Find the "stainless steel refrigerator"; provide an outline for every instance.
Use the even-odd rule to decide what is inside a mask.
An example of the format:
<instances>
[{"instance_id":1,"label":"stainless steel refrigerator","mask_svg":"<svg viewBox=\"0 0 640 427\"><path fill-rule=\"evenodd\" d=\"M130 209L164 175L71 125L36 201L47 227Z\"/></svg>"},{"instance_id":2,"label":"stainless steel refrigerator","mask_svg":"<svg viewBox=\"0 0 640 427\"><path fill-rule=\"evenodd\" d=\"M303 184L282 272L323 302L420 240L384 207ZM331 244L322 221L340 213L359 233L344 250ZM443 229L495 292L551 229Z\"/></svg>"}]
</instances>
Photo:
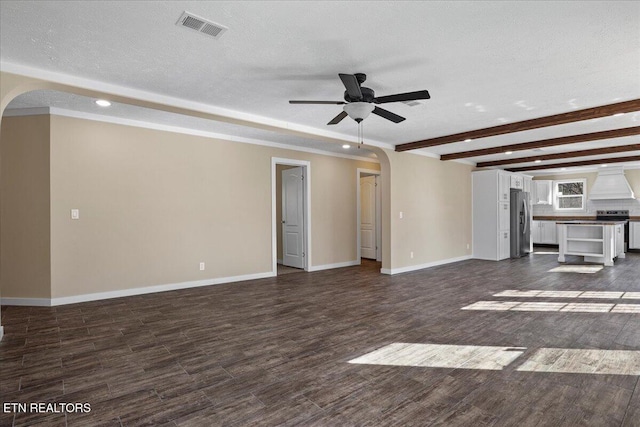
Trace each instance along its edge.
<instances>
[{"instance_id":1,"label":"stainless steel refrigerator","mask_svg":"<svg viewBox=\"0 0 640 427\"><path fill-rule=\"evenodd\" d=\"M530 216L529 195L530 194L517 189L511 189L510 194L510 252L511 258L517 258L530 254L531 218Z\"/></svg>"}]
</instances>

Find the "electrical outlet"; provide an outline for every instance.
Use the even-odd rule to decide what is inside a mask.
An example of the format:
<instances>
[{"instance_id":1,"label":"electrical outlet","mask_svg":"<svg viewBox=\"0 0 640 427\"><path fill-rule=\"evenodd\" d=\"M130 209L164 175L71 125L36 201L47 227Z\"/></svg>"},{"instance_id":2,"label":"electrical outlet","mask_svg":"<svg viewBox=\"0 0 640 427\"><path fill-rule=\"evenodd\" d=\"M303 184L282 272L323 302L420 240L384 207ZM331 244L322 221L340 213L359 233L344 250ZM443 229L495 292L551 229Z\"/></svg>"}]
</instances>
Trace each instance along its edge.
<instances>
[{"instance_id":1,"label":"electrical outlet","mask_svg":"<svg viewBox=\"0 0 640 427\"><path fill-rule=\"evenodd\" d=\"M467 250L470 249L470 245L471 244L467 243L466 248Z\"/></svg>"},{"instance_id":2,"label":"electrical outlet","mask_svg":"<svg viewBox=\"0 0 640 427\"><path fill-rule=\"evenodd\" d=\"M399 213L399 219L403 219L403 213L401 210Z\"/></svg>"},{"instance_id":3,"label":"electrical outlet","mask_svg":"<svg viewBox=\"0 0 640 427\"><path fill-rule=\"evenodd\" d=\"M74 220L78 220L79 218L79 209L71 209L71 219Z\"/></svg>"},{"instance_id":4,"label":"electrical outlet","mask_svg":"<svg viewBox=\"0 0 640 427\"><path fill-rule=\"evenodd\" d=\"M205 262L200 262L199 267L200 271L204 271L205 269Z\"/></svg>"},{"instance_id":5,"label":"electrical outlet","mask_svg":"<svg viewBox=\"0 0 640 427\"><path fill-rule=\"evenodd\" d=\"M413 259L414 257L414 253L412 250L410 253L410 258Z\"/></svg>"}]
</instances>

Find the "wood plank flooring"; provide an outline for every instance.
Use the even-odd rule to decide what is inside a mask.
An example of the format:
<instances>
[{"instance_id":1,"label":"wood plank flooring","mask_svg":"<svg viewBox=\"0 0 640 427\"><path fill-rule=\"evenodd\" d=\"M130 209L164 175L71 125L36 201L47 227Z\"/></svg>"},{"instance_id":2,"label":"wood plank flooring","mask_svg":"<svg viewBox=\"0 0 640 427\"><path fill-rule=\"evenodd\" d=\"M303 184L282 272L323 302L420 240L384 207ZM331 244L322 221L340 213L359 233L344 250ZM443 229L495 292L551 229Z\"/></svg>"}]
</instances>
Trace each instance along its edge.
<instances>
[{"instance_id":1,"label":"wood plank flooring","mask_svg":"<svg viewBox=\"0 0 640 427\"><path fill-rule=\"evenodd\" d=\"M6 336L0 345L0 391L2 402L90 402L91 413L0 413L0 425L90 426L473 426L640 426L640 376L616 373L614 353L590 352L608 355L605 374L568 372L577 352L563 353L572 356L552 372L518 370L533 363L538 370L550 365L548 358L567 349L626 350L626 367L640 351L640 313L466 310L460 308L482 301L640 304L639 300L606 299L598 292L595 298L571 298L573 294L523 293L512 291L597 291L640 292L640 253L629 253L626 259L592 274L548 271L557 266L556 255L537 255L498 263L473 260L395 276L380 275L378 263L366 262L360 266L207 287L48 308L1 307ZM515 347L521 352L496 369L468 369L449 360L443 367L432 367L433 358L419 356L421 366L348 363L393 343L424 344L415 349L508 347ZM494 365L481 363L475 355L476 368Z\"/></svg>"}]
</instances>

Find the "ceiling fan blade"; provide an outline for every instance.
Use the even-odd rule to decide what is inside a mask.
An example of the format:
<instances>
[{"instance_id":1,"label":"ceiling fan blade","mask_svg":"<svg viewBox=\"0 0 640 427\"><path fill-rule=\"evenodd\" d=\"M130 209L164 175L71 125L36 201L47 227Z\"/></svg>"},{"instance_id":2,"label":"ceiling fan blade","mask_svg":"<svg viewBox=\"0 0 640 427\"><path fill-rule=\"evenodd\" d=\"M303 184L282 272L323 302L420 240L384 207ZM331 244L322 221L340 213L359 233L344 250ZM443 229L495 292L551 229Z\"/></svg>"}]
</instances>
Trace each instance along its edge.
<instances>
[{"instance_id":1,"label":"ceiling fan blade","mask_svg":"<svg viewBox=\"0 0 640 427\"><path fill-rule=\"evenodd\" d=\"M348 114L344 111L342 111L342 112L332 119L328 124L329 125L334 125L338 123L344 119Z\"/></svg>"},{"instance_id":2,"label":"ceiling fan blade","mask_svg":"<svg viewBox=\"0 0 640 427\"><path fill-rule=\"evenodd\" d=\"M343 101L317 101L297 100L290 100L289 103L292 104L323 104L342 105L346 103Z\"/></svg>"},{"instance_id":3,"label":"ceiling fan blade","mask_svg":"<svg viewBox=\"0 0 640 427\"><path fill-rule=\"evenodd\" d=\"M347 74L338 74L343 83L350 98L359 100L362 99L362 93L357 79L355 75Z\"/></svg>"},{"instance_id":4,"label":"ceiling fan blade","mask_svg":"<svg viewBox=\"0 0 640 427\"><path fill-rule=\"evenodd\" d=\"M407 119L403 117L384 109L377 107L376 106L372 112L372 113L389 120L395 123L398 123L403 121Z\"/></svg>"},{"instance_id":5,"label":"ceiling fan blade","mask_svg":"<svg viewBox=\"0 0 640 427\"><path fill-rule=\"evenodd\" d=\"M425 90L418 91L385 96L374 98L373 102L377 104L384 103L405 101L409 101L426 99L430 99L429 91Z\"/></svg>"}]
</instances>

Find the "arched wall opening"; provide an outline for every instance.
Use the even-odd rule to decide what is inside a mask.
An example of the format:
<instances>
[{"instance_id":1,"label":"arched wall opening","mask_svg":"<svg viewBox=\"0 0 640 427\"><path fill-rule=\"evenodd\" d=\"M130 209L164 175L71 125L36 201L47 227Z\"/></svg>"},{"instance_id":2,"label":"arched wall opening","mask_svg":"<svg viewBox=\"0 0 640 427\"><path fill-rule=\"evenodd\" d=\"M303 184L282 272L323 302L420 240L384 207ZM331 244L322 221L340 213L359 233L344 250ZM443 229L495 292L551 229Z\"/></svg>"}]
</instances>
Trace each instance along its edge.
<instances>
[{"instance_id":1,"label":"arched wall opening","mask_svg":"<svg viewBox=\"0 0 640 427\"><path fill-rule=\"evenodd\" d=\"M132 97L116 96L107 92L93 90L20 76L2 74L2 89L1 112L4 116L5 109L11 100L24 93L35 90L57 90L97 98L105 97L115 102L119 102L146 108L154 108L159 110L215 120L220 119L217 115L200 111L171 106L139 99ZM40 299L41 305L46 305L46 299L57 304L73 302L84 300L77 295L83 296L87 294L86 290L79 287L69 287L59 286L59 280L55 277L60 271L60 265L64 265L64 259L56 259L61 253L54 254L56 243L64 233L63 229L58 230L55 222L61 220L63 215L68 226L74 227L82 223L83 218L91 219L85 215L90 213L80 207L80 221L75 223L68 219L68 209L61 209L59 213L54 205L61 199L54 195L50 195L52 206L50 207L52 224L51 235L54 239L51 256L54 258L50 266L51 272L51 282L48 296L45 292L40 295L26 295L27 299ZM141 293L140 287L144 287L146 291L169 290L165 288L158 288L157 283L163 283L176 284L183 287L211 284L211 280L195 275L186 279L179 271L169 272L164 271L165 276L172 277L168 283L166 279L157 277L155 281L146 276L136 279L135 277L121 289L111 289L107 287L97 287L90 290L96 299L105 298L127 294ZM383 248L382 252L383 262L383 269L390 264L390 236L388 224L389 218L389 183L390 169L386 152L376 147L368 147L377 154L382 177L383 190L382 194ZM242 280L260 277L267 277L270 272L269 266L258 265L251 271L242 270L242 267L233 267L225 273L224 279ZM242 146L244 151L241 156L246 162L259 161L261 156L270 155L274 153L272 149L267 153L264 148L258 148L243 144L225 141L218 141L224 147L223 151L232 146ZM78 122L71 118L62 117L52 119L51 126L57 129ZM131 208L135 203L137 195L133 194L128 200L129 204L122 205L120 210L104 213L104 216L117 214ZM237 203L236 210L228 215L241 215L252 207L245 200ZM328 255L324 260L321 255L322 250L313 250L320 265L329 265L334 264ZM191 139L190 143L204 150L202 142L190 136L184 138ZM146 269L153 270L157 265L153 259L147 259ZM318 155L315 161L320 163L320 168L314 166L314 172L318 169L322 170L323 164L327 162ZM51 162L55 167L55 162L60 160L60 153L52 153ZM75 185L72 177L61 178L65 185ZM262 179L261 170L257 170L254 182L258 182ZM291 153L297 152L284 149L280 149L287 154L278 155L291 157ZM260 199L262 191L258 191L252 195L252 199ZM298 153L293 156L308 159L310 155ZM0 289L0 298L7 296L3 285ZM326 211L321 211L316 216L320 222ZM5 127L5 120L0 119L0 127L3 131ZM146 137L150 131L142 129L141 135ZM73 253L64 255L71 257L67 260L73 264ZM247 123L234 119L226 120L247 125ZM215 262L207 261L206 265L215 268ZM67 270L65 278L73 276L73 272ZM354 166L370 167L370 165L362 165L354 161ZM148 154L141 162L152 160ZM130 265L130 271L135 271L136 265ZM107 125L100 125L102 130L110 127ZM64 201L68 204L74 203L73 199ZM144 226L143 221L138 218L140 227ZM123 279L112 275L111 280ZM67 135L69 140L73 140L74 135ZM197 206L192 206L193 212L197 212ZM155 139L162 139L162 136L154 135ZM103 191L116 191L112 187ZM123 219L123 226L127 226L127 220ZM265 125L254 125L260 128L265 128ZM228 267L230 263L228 261L222 262ZM56 191L55 182L51 190ZM127 188L126 182L120 188ZM202 170L206 169L206 165L202 165ZM352 180L352 174L349 174L349 179ZM314 239L320 240L319 245L323 244L321 239ZM326 204L325 200L318 204ZM190 230L195 234L198 230ZM262 231L254 230L257 234ZM166 205L167 210L172 208ZM294 134L302 132L293 131ZM161 141L159 147L163 147ZM71 145L70 150L75 149ZM0 233L0 239L4 238ZM234 236L228 236L231 240ZM243 247L239 243L238 248ZM55 170L60 171L61 167ZM127 273L126 268L123 274ZM269 191L264 192L268 195ZM56 180L61 177L57 176Z\"/></svg>"}]
</instances>

